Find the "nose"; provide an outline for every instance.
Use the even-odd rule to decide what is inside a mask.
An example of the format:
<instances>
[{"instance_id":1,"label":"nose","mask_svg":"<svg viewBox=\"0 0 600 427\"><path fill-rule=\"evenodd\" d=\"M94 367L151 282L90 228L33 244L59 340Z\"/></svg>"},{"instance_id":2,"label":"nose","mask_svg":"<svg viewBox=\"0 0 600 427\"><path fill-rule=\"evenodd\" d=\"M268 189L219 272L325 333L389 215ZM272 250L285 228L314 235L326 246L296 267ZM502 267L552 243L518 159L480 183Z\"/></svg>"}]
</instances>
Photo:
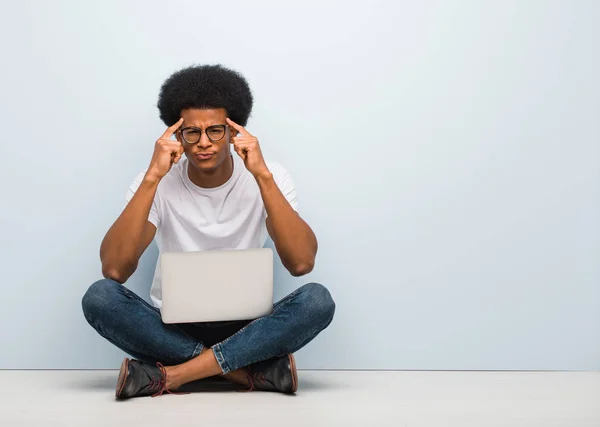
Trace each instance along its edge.
<instances>
[{"instance_id":1,"label":"nose","mask_svg":"<svg viewBox=\"0 0 600 427\"><path fill-rule=\"evenodd\" d=\"M205 132L202 132L201 136L197 144L200 148L207 148L211 146L213 144L212 143L207 136Z\"/></svg>"}]
</instances>

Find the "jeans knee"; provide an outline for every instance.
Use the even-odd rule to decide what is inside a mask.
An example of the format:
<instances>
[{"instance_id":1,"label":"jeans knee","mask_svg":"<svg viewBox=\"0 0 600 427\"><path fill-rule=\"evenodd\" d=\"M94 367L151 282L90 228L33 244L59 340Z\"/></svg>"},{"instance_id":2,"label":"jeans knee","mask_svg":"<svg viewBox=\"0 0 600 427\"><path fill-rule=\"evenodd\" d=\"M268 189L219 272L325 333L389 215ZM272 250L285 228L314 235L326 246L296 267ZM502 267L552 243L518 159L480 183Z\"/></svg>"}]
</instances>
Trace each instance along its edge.
<instances>
[{"instance_id":1,"label":"jeans knee","mask_svg":"<svg viewBox=\"0 0 600 427\"><path fill-rule=\"evenodd\" d=\"M82 307L85 318L96 317L107 309L111 305L115 295L121 285L114 281L109 279L103 279L92 284L85 293L82 299Z\"/></svg>"},{"instance_id":2,"label":"jeans knee","mask_svg":"<svg viewBox=\"0 0 600 427\"><path fill-rule=\"evenodd\" d=\"M317 319L326 326L331 322L334 316L336 305L328 289L320 283L309 283L304 286L303 291L307 298L307 302L311 315L311 319Z\"/></svg>"}]
</instances>

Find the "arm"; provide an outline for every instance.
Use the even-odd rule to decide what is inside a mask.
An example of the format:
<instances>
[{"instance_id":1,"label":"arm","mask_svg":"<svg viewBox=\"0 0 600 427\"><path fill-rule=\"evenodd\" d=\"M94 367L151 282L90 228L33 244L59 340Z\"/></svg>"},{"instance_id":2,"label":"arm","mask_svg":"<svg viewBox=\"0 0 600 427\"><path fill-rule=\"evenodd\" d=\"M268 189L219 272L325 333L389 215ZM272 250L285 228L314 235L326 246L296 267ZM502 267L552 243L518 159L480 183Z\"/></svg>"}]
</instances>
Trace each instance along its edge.
<instances>
[{"instance_id":1,"label":"arm","mask_svg":"<svg viewBox=\"0 0 600 427\"><path fill-rule=\"evenodd\" d=\"M266 225L270 236L273 240L277 251L286 269L294 276L300 276L311 272L314 267L315 259L318 247L316 236L310 227L292 207L280 190L273 178L272 174L264 172L256 178L267 213Z\"/></svg>"},{"instance_id":2,"label":"arm","mask_svg":"<svg viewBox=\"0 0 600 427\"><path fill-rule=\"evenodd\" d=\"M243 127L227 118L227 123L238 132L240 136L233 136L231 141L237 154L242 158L246 167L255 178L258 184L267 214L266 226L284 266L293 276L299 276L309 273L313 268L318 247L315 235L310 227L294 210L280 190L273 178L272 174L266 165L257 138L252 135Z\"/></svg>"},{"instance_id":3,"label":"arm","mask_svg":"<svg viewBox=\"0 0 600 427\"><path fill-rule=\"evenodd\" d=\"M123 284L135 271L141 256L155 236L156 228L148 219L160 180L168 173L174 163L179 161L183 153L183 147L179 141L169 139L183 122L182 118L176 123L167 129L163 135L156 141L152 158L150 165L139 187L119 217L108 231L101 244L100 253L102 264L102 272L105 278L112 279Z\"/></svg>"},{"instance_id":4,"label":"arm","mask_svg":"<svg viewBox=\"0 0 600 427\"><path fill-rule=\"evenodd\" d=\"M156 226L147 220L159 181L145 178L131 200L118 218L108 231L102 242L100 250L100 256L102 264L102 273L105 278L112 279L123 284L135 271L141 256L156 234Z\"/></svg>"}]
</instances>

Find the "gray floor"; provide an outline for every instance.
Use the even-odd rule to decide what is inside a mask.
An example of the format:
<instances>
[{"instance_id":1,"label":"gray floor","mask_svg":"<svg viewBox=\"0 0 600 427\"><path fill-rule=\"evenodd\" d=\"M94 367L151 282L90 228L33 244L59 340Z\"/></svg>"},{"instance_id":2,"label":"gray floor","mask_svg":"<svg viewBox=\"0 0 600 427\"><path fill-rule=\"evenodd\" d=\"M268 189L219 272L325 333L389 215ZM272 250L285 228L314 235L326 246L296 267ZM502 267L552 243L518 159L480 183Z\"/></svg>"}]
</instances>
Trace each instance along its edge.
<instances>
[{"instance_id":1,"label":"gray floor","mask_svg":"<svg viewBox=\"0 0 600 427\"><path fill-rule=\"evenodd\" d=\"M242 393L232 390L228 384L213 381L191 385L195 392L187 395L167 395L155 398L141 398L120 402L113 400L117 371L0 371L0 426L36 425L85 426L162 426L166 425L267 426L473 426L544 426L600 427L600 372L497 372L299 371L300 388L295 396L256 392Z\"/></svg>"}]
</instances>

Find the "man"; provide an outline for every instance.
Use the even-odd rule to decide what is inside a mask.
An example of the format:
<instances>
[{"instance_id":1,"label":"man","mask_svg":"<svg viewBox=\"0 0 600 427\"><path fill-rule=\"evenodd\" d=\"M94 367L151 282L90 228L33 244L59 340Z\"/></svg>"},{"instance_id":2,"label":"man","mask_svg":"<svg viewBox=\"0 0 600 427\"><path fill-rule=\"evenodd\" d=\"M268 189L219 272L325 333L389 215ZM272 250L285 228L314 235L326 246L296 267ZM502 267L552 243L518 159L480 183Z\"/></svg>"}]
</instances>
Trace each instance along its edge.
<instances>
[{"instance_id":1,"label":"man","mask_svg":"<svg viewBox=\"0 0 600 427\"><path fill-rule=\"evenodd\" d=\"M312 230L297 212L296 190L289 174L281 165L265 161L257 138L244 129L251 112L253 98L247 82L239 73L221 66L203 66L185 68L169 77L162 86L158 103L161 118L168 128L156 142L149 166L131 185L128 195L128 204L104 237L100 250L104 280L92 284L83 297L82 306L87 321L100 335L135 358L123 360L117 383L116 398L163 394L194 380L219 375L251 389L294 393L298 385L293 353L308 343L332 321L336 305L325 286L314 283L304 285L274 305L272 314L252 321L211 322L188 324L164 324L161 319L161 285L159 265L156 270L151 290L152 307L123 285L136 269L141 256L156 235L159 249L168 252L258 248L264 245L268 232L285 267L294 277L306 274L313 270L317 249L317 240Z\"/></svg>"}]
</instances>

